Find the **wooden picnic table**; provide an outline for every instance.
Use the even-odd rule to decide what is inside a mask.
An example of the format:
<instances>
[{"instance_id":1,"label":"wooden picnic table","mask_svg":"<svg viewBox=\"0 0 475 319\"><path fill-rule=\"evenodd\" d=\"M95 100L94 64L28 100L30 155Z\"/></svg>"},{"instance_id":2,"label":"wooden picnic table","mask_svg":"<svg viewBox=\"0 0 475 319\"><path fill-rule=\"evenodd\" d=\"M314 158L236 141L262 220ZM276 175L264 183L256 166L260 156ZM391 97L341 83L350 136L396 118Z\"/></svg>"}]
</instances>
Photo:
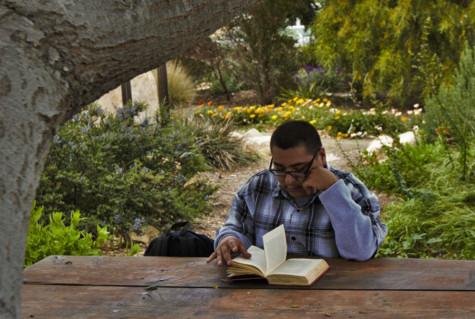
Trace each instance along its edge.
<instances>
[{"instance_id":1,"label":"wooden picnic table","mask_svg":"<svg viewBox=\"0 0 475 319\"><path fill-rule=\"evenodd\" d=\"M231 282L226 279L224 269L205 262L206 258L170 257L87 257L51 256L25 269L22 293L22 314L23 318L199 318L362 318L475 318L475 261L379 258L364 262L337 260L327 260L331 268L320 280L310 287L271 286L262 280L240 281Z\"/></svg>"}]
</instances>

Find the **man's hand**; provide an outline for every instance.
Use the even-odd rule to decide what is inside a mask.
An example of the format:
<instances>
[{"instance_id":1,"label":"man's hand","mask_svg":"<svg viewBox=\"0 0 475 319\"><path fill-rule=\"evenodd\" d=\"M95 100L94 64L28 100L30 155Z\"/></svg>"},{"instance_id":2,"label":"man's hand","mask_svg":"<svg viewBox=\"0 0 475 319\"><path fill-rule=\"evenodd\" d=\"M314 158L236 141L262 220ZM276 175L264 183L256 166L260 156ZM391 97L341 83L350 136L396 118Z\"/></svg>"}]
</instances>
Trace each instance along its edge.
<instances>
[{"instance_id":1,"label":"man's hand","mask_svg":"<svg viewBox=\"0 0 475 319\"><path fill-rule=\"evenodd\" d=\"M245 258L250 258L252 254L249 254L244 246L238 238L232 236L228 236L221 240L219 244L213 253L208 257L207 262L208 263L217 258L217 265L219 266L225 264L229 266L232 264L232 254L241 254Z\"/></svg>"},{"instance_id":2,"label":"man's hand","mask_svg":"<svg viewBox=\"0 0 475 319\"><path fill-rule=\"evenodd\" d=\"M309 195L313 194L318 191L322 191L325 190L334 184L338 179L331 171L324 167L323 162L323 156L319 156L315 158L315 159L309 175L302 184L302 186L307 194Z\"/></svg>"}]
</instances>

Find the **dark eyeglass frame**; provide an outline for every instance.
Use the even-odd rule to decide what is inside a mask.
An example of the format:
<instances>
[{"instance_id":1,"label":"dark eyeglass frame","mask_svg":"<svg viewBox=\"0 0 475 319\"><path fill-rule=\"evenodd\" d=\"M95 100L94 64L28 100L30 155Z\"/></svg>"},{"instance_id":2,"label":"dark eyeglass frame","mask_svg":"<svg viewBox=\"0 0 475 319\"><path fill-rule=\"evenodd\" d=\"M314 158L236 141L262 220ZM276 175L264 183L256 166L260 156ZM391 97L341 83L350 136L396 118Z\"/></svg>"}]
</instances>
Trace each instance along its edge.
<instances>
[{"instance_id":1,"label":"dark eyeglass frame","mask_svg":"<svg viewBox=\"0 0 475 319\"><path fill-rule=\"evenodd\" d=\"M284 177L288 175L292 176L294 179L299 180L303 180L307 178L311 170L314 161L317 155L320 151L320 149L318 149L314 154L310 162L307 164L306 168L300 171L296 171L282 170L272 169L273 162L273 158L271 158L268 171L269 170L274 176L279 177Z\"/></svg>"}]
</instances>

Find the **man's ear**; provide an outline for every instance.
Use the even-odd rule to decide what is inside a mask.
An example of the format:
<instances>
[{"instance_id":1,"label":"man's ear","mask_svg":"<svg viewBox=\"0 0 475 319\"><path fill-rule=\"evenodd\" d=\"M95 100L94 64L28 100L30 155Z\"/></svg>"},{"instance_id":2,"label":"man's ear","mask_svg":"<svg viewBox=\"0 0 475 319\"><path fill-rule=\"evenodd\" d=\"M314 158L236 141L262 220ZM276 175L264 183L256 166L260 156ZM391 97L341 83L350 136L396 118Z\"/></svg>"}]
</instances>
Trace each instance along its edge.
<instances>
[{"instance_id":1,"label":"man's ear","mask_svg":"<svg viewBox=\"0 0 475 319\"><path fill-rule=\"evenodd\" d=\"M327 168L326 152L324 147L320 147L322 148L319 151L319 155L322 161L323 166L326 168Z\"/></svg>"}]
</instances>

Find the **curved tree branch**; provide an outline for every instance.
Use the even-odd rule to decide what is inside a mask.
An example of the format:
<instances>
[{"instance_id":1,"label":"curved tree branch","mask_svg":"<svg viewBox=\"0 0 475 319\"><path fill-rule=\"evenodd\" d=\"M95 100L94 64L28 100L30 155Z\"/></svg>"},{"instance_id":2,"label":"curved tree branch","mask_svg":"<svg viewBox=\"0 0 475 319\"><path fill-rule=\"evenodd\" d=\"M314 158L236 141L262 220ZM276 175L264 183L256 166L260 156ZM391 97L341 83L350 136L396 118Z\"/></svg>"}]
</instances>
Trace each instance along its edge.
<instances>
[{"instance_id":1,"label":"curved tree branch","mask_svg":"<svg viewBox=\"0 0 475 319\"><path fill-rule=\"evenodd\" d=\"M58 126L87 104L136 75L154 68L180 54L208 35L229 22L232 17L257 0L103 0L56 0L42 1L20 0L0 0L0 161L0 318L19 318L19 296L23 268L24 248L31 206L52 137Z\"/></svg>"}]
</instances>

